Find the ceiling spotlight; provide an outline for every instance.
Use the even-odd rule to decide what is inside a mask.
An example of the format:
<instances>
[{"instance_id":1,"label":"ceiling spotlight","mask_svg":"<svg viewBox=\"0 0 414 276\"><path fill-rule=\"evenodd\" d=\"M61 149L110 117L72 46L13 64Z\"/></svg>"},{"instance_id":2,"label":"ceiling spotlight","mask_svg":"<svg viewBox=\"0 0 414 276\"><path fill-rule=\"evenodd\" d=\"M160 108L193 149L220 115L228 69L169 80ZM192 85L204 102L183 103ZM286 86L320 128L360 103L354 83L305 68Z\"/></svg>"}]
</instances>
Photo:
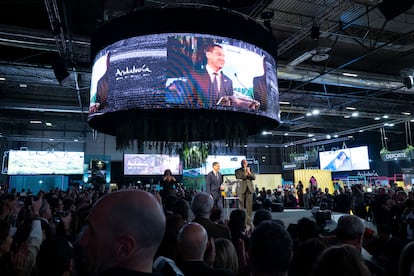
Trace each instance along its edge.
<instances>
[{"instance_id":1,"label":"ceiling spotlight","mask_svg":"<svg viewBox=\"0 0 414 276\"><path fill-rule=\"evenodd\" d=\"M382 118L378 117L375 117L374 120L380 120Z\"/></svg>"},{"instance_id":2,"label":"ceiling spotlight","mask_svg":"<svg viewBox=\"0 0 414 276\"><path fill-rule=\"evenodd\" d=\"M389 116L387 115L383 115L382 118L385 119L389 118Z\"/></svg>"},{"instance_id":3,"label":"ceiling spotlight","mask_svg":"<svg viewBox=\"0 0 414 276\"><path fill-rule=\"evenodd\" d=\"M307 112L306 115L307 116L312 116L312 113L311 112Z\"/></svg>"},{"instance_id":4,"label":"ceiling spotlight","mask_svg":"<svg viewBox=\"0 0 414 276\"><path fill-rule=\"evenodd\" d=\"M329 135L326 135L327 140L328 139L331 139L331 135L327 134Z\"/></svg>"},{"instance_id":5,"label":"ceiling spotlight","mask_svg":"<svg viewBox=\"0 0 414 276\"><path fill-rule=\"evenodd\" d=\"M314 109L312 112L312 115L319 115L320 111L318 109Z\"/></svg>"},{"instance_id":6,"label":"ceiling spotlight","mask_svg":"<svg viewBox=\"0 0 414 276\"><path fill-rule=\"evenodd\" d=\"M354 107L347 106L346 109L349 110L356 110L356 108Z\"/></svg>"},{"instance_id":7,"label":"ceiling spotlight","mask_svg":"<svg viewBox=\"0 0 414 276\"><path fill-rule=\"evenodd\" d=\"M354 117L358 117L359 113L357 112L353 112L351 116Z\"/></svg>"}]
</instances>

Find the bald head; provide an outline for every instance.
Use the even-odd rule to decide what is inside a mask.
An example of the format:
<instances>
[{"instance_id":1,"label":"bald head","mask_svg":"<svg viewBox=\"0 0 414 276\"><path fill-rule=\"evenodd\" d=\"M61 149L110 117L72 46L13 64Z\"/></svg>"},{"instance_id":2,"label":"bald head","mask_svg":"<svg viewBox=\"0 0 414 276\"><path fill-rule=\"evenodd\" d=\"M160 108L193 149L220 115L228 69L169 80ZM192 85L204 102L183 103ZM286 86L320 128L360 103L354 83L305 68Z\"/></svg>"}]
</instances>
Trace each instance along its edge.
<instances>
[{"instance_id":1,"label":"bald head","mask_svg":"<svg viewBox=\"0 0 414 276\"><path fill-rule=\"evenodd\" d=\"M148 248L152 247L157 248L163 236L165 228L165 216L163 212L162 207L153 195L147 192L139 190L128 190L111 193L99 200L92 210L92 212L102 210L106 215L108 229L112 231L115 235L123 233L130 233L136 237L139 240L142 247Z\"/></svg>"},{"instance_id":2,"label":"bald head","mask_svg":"<svg viewBox=\"0 0 414 276\"><path fill-rule=\"evenodd\" d=\"M152 260L161 241L165 230L165 216L163 212L162 207L153 195L147 192L139 190L121 190L123 191L113 192L103 197L95 204L90 213L88 219L88 226L83 235L81 241L81 245L84 249L90 263L92 269L91 274L98 274L111 267L116 266L138 271L147 272L152 271Z\"/></svg>"},{"instance_id":3,"label":"bald head","mask_svg":"<svg viewBox=\"0 0 414 276\"><path fill-rule=\"evenodd\" d=\"M178 252L182 260L203 260L205 250L206 250L208 240L208 236L206 231L203 226L194 222L186 224L180 229L178 236Z\"/></svg>"}]
</instances>

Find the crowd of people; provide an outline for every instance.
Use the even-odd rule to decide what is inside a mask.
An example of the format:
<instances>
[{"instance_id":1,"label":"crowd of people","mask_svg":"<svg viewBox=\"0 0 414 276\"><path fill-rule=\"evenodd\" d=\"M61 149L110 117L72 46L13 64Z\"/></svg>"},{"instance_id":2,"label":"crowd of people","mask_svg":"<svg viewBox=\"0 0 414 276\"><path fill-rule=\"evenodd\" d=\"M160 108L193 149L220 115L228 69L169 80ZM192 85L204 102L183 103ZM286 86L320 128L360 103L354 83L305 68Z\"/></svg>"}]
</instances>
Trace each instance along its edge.
<instances>
[{"instance_id":1,"label":"crowd of people","mask_svg":"<svg viewBox=\"0 0 414 276\"><path fill-rule=\"evenodd\" d=\"M233 209L226 220L222 220L221 212L210 193L201 191L195 193L189 198L172 193L161 196L157 191L147 191L135 188L126 188L115 191L77 190L78 189L42 191L34 195L27 191L14 194L2 191L0 197L0 275L210 275L285 275L289 276L304 275L315 276L336 274L341 275L414 275L414 198L412 193L397 189L378 188L372 197L366 196L363 190L354 191L357 186L340 194L350 193L349 208L338 220L334 231L326 234L313 218L303 217L294 224L287 225L281 220L273 219L271 211L265 208L257 209L250 220L245 209ZM358 213L354 203L361 192L366 212ZM369 218L370 208L375 229L366 228L364 221Z\"/></svg>"}]
</instances>

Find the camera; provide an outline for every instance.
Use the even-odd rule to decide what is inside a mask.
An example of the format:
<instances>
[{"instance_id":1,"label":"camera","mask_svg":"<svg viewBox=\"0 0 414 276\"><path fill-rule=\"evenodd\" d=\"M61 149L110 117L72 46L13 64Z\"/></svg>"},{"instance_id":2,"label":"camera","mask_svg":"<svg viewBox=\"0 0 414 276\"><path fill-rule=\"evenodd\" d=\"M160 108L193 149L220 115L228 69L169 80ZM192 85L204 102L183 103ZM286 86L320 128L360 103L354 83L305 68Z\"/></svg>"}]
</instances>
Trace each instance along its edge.
<instances>
[{"instance_id":1,"label":"camera","mask_svg":"<svg viewBox=\"0 0 414 276\"><path fill-rule=\"evenodd\" d=\"M56 223L60 223L61 221L61 217L65 217L70 213L62 211L57 211L53 216L53 221Z\"/></svg>"}]
</instances>

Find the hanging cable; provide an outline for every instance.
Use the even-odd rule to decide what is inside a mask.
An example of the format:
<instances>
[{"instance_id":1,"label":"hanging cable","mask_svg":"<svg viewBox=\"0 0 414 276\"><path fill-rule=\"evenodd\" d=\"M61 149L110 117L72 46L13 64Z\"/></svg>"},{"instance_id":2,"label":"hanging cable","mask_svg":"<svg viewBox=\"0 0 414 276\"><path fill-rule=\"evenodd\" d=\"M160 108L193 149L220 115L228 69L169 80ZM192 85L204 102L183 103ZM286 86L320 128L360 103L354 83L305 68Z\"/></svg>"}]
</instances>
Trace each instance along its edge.
<instances>
[{"instance_id":1,"label":"hanging cable","mask_svg":"<svg viewBox=\"0 0 414 276\"><path fill-rule=\"evenodd\" d=\"M407 146L410 145L412 145L411 127L411 126L409 121L407 121L405 122L405 126L406 142Z\"/></svg>"}]
</instances>

